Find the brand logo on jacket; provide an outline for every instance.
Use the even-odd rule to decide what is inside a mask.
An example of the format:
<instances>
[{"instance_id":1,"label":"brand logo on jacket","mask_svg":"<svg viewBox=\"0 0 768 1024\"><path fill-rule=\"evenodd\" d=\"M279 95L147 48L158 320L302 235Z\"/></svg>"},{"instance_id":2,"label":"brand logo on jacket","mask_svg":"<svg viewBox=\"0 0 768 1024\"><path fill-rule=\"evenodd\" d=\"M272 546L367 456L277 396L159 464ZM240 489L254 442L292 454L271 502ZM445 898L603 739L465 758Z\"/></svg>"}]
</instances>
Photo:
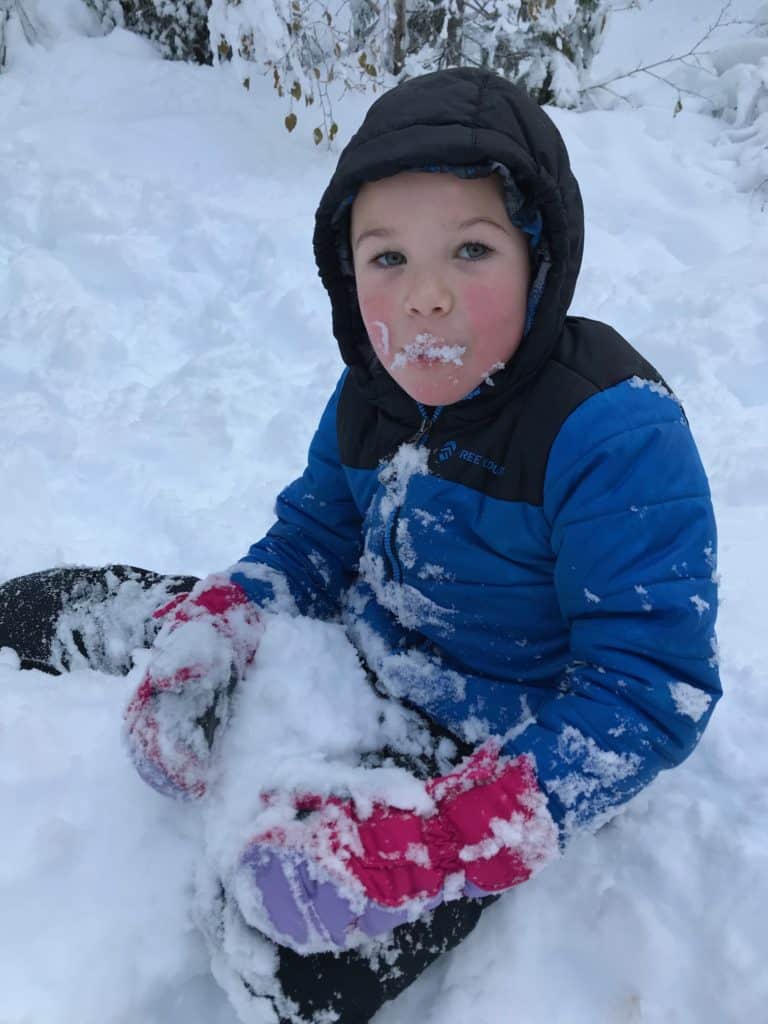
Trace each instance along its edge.
<instances>
[{"instance_id":1,"label":"brand logo on jacket","mask_svg":"<svg viewBox=\"0 0 768 1024\"><path fill-rule=\"evenodd\" d=\"M479 466L484 470L492 473L497 476L504 475L505 467L486 457L481 454L459 446L456 441L450 440L442 445L438 453L438 460L443 463L454 457Z\"/></svg>"},{"instance_id":2,"label":"brand logo on jacket","mask_svg":"<svg viewBox=\"0 0 768 1024\"><path fill-rule=\"evenodd\" d=\"M458 447L456 441L448 441L439 450L438 458L440 462L445 462L454 455Z\"/></svg>"}]
</instances>

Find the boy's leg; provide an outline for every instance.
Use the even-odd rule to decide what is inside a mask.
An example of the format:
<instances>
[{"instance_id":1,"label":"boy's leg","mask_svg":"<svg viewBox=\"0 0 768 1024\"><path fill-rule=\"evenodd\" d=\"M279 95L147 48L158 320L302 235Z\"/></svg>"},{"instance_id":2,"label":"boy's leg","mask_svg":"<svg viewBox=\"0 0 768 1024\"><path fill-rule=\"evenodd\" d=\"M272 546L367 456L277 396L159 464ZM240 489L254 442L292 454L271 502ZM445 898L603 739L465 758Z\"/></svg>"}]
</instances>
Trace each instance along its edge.
<instances>
[{"instance_id":1,"label":"boy's leg","mask_svg":"<svg viewBox=\"0 0 768 1024\"><path fill-rule=\"evenodd\" d=\"M499 897L491 896L481 899L463 898L441 904L424 917L396 928L387 936L372 941L365 947L338 954L328 953L302 956L285 947L278 947L277 979L287 1000L299 1007L299 1016L280 1019L280 1024L318 1020L333 1020L335 1024L366 1024L385 1003L393 999L413 983L430 964L460 943L475 927L483 910ZM370 768L393 763L424 780L449 772L472 750L471 746L430 719L418 708L401 704L406 728L403 738L405 750L392 747L370 753L361 762ZM369 682L381 693L374 675L368 671Z\"/></svg>"},{"instance_id":2,"label":"boy's leg","mask_svg":"<svg viewBox=\"0 0 768 1024\"><path fill-rule=\"evenodd\" d=\"M299 1007L300 1020L312 1021L314 1015L324 1012L339 1024L366 1024L384 1003L394 998L412 984L430 964L462 941L475 927L483 910L498 897L490 897L482 900L461 899L440 905L423 919L396 928L387 939L373 943L367 948L335 955L330 953L303 956L280 946L277 977L285 996ZM338 1014L335 1019L328 1011Z\"/></svg>"},{"instance_id":3,"label":"boy's leg","mask_svg":"<svg viewBox=\"0 0 768 1024\"><path fill-rule=\"evenodd\" d=\"M367 1024L385 1002L393 999L413 983L430 964L462 941L474 929L483 910L498 898L494 896L479 900L461 899L445 903L415 922L402 925L388 935L351 951L303 955L274 944L245 922L236 904L214 878L203 882L198 878L197 921L208 939L214 973L244 1020L260 1024Z\"/></svg>"},{"instance_id":4,"label":"boy's leg","mask_svg":"<svg viewBox=\"0 0 768 1024\"><path fill-rule=\"evenodd\" d=\"M18 653L23 668L35 668L54 674L73 668L87 667L114 674L124 674L130 670L132 649L150 644L158 626L152 618L153 612L175 594L189 590L197 582L195 577L163 575L132 566L111 565L97 568L81 567L56 568L12 579L0 585L0 647L11 647Z\"/></svg>"},{"instance_id":5,"label":"boy's leg","mask_svg":"<svg viewBox=\"0 0 768 1024\"><path fill-rule=\"evenodd\" d=\"M384 1003L398 996L434 961L462 941L474 929L483 910L498 898L460 899L444 903L419 920L399 926L388 935L347 952L301 955L286 947L275 945L245 921L235 901L217 879L198 877L198 920L211 948L216 976L246 1020L279 1024L366 1024ZM363 755L360 763L369 769L393 763L424 779L449 772L473 748L414 709L403 709L404 732L397 745ZM271 1005L273 1015L264 1017L263 1004ZM272 967L266 970L264 961L272 959ZM368 677L378 691L374 677Z\"/></svg>"}]
</instances>

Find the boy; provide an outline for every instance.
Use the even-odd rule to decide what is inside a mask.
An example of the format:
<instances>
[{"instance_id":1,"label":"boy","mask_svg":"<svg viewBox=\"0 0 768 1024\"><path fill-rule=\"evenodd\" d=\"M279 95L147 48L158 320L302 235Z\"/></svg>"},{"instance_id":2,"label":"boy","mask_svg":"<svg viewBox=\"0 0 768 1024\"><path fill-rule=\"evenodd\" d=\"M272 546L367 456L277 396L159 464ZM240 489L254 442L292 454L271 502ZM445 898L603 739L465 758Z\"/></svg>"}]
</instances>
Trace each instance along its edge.
<instances>
[{"instance_id":1,"label":"boy","mask_svg":"<svg viewBox=\"0 0 768 1024\"><path fill-rule=\"evenodd\" d=\"M187 798L204 794L212 745L227 714L228 695L254 660L265 621L262 608L291 601L300 614L342 618L379 692L409 709L424 753L386 752L423 779L429 806L422 812L378 805L365 817L346 798L297 797L293 821L248 838L230 890L213 884L204 922L219 971L238 1006L259 1020L364 1022L472 929L486 904L554 859L577 830L597 827L664 769L680 763L696 745L720 694L715 647L715 530L707 482L683 412L654 369L607 325L567 315L582 256L582 203L563 142L549 118L519 89L485 70L455 69L409 80L378 99L344 152L318 209L314 242L318 270L331 299L334 331L347 367L321 419L303 476L280 493L275 525L229 573L208 578L155 613L163 622L142 682L127 711L127 742L142 777L163 792ZM226 960L251 931L274 942L274 972ZM0 595L6 606L29 584L11 580ZM126 582L111 583L114 602Z\"/></svg>"}]
</instances>

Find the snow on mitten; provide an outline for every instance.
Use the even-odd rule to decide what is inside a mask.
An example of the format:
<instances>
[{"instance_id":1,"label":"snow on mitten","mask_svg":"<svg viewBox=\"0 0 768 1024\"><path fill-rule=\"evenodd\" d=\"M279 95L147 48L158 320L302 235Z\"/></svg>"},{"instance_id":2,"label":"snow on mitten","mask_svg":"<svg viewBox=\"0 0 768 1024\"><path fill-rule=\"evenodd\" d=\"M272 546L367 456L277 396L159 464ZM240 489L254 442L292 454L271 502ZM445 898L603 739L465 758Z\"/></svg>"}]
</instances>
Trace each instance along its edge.
<instances>
[{"instance_id":1,"label":"snow on mitten","mask_svg":"<svg viewBox=\"0 0 768 1024\"><path fill-rule=\"evenodd\" d=\"M456 850L458 870L465 876L461 891L465 896L478 897L500 892L528 879L558 855L558 832L547 806L546 797L539 788L532 758L525 755L512 759L500 756L498 743L488 741L471 755L456 771L427 783L427 789L437 806L437 819L450 835Z\"/></svg>"},{"instance_id":2,"label":"snow on mitten","mask_svg":"<svg viewBox=\"0 0 768 1024\"><path fill-rule=\"evenodd\" d=\"M143 678L125 711L125 737L131 758L141 778L162 794L187 799L203 796L215 732L228 715L229 697L255 656L264 627L257 609L241 588L224 576L211 576L197 584L189 594L180 594L153 614L164 622L154 642Z\"/></svg>"},{"instance_id":3,"label":"snow on mitten","mask_svg":"<svg viewBox=\"0 0 768 1024\"><path fill-rule=\"evenodd\" d=\"M298 817L285 825L254 836L246 846L234 877L234 894L247 921L275 941L303 953L344 949L386 932L449 899L494 894L525 880L557 854L557 831L540 790L529 758L499 758L498 746L487 744L474 753L455 773L429 781L427 788L435 803L435 812L428 816L377 803L368 817L360 818L351 801L306 797L297 803Z\"/></svg>"},{"instance_id":4,"label":"snow on mitten","mask_svg":"<svg viewBox=\"0 0 768 1024\"><path fill-rule=\"evenodd\" d=\"M245 847L233 883L233 893L246 920L270 938L301 953L339 950L386 932L438 904L445 871L430 862L424 842L425 819L414 812L379 804L365 820L358 816L351 801L304 796L297 803L299 818L253 837Z\"/></svg>"}]
</instances>

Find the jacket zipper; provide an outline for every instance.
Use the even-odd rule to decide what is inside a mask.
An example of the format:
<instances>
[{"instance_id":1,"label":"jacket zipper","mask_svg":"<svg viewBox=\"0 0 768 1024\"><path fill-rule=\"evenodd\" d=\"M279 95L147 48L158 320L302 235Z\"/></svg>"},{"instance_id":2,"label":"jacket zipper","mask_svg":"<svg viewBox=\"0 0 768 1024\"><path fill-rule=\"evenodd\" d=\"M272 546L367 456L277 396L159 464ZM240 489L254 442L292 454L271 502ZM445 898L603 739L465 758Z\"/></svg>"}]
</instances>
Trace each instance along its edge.
<instances>
[{"instance_id":1,"label":"jacket zipper","mask_svg":"<svg viewBox=\"0 0 768 1024\"><path fill-rule=\"evenodd\" d=\"M384 531L384 545L389 565L389 579L402 585L403 579L403 569L397 555L396 540L396 534L401 512L401 506L396 506L391 513ZM431 417L428 416L426 409L421 403L417 403L422 420L416 433L404 443L419 447L426 443L431 429L442 411L443 406L435 407Z\"/></svg>"}]
</instances>

